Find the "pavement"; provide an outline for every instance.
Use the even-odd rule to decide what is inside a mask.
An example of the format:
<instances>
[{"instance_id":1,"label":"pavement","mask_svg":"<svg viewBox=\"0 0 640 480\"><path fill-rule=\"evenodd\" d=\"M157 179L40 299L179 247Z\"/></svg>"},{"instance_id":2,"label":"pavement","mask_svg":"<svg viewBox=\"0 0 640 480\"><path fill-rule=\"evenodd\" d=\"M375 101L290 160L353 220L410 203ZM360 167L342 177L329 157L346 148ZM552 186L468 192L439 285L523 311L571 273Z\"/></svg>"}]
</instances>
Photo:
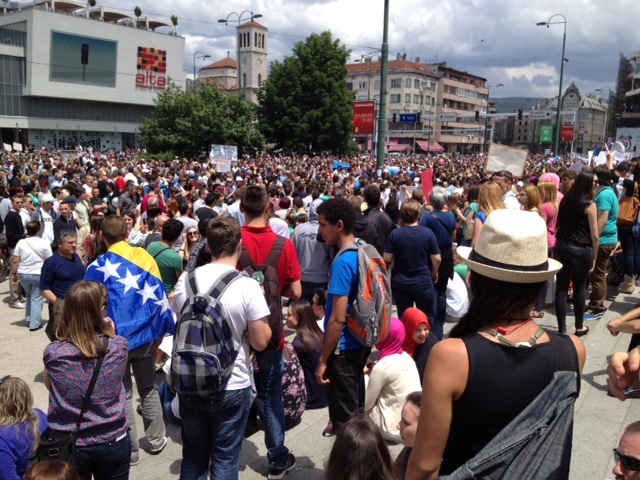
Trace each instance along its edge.
<instances>
[{"instance_id":1,"label":"pavement","mask_svg":"<svg viewBox=\"0 0 640 480\"><path fill-rule=\"evenodd\" d=\"M571 479L612 479L613 458L612 451L626 425L640 418L640 400L629 400L622 402L606 395L606 369L609 356L615 351L626 351L631 335L611 336L606 328L606 322L632 309L640 300L640 289L633 295L619 294L610 286L606 314L601 320L584 322L591 328L589 334L583 338L587 352L587 360L584 368L581 391L575 407L575 425L572 458ZM42 382L42 353L48 341L43 329L30 333L24 318L24 310L11 309L8 305L8 281L0 284L0 355L1 375L19 376L29 384L34 394L35 406L47 412L48 394ZM328 419L327 409L305 411L301 423L286 434L286 444L297 458L296 468L285 477L291 480L320 480L323 476L323 463L328 458L334 439L321 436ZM158 455L149 455L149 445L144 437L140 439L140 464L131 468L130 478L134 480L179 478L181 458L180 427L167 424L168 446ZM266 451L263 432L259 431L244 440L240 463L240 480L266 479L267 470ZM538 323L554 331L557 326L552 306L548 306L544 318ZM391 446L391 454L394 459L402 446ZM568 330L573 332L572 317L567 317ZM142 419L137 417L138 431L142 435ZM47 317L46 305L42 314Z\"/></svg>"}]
</instances>

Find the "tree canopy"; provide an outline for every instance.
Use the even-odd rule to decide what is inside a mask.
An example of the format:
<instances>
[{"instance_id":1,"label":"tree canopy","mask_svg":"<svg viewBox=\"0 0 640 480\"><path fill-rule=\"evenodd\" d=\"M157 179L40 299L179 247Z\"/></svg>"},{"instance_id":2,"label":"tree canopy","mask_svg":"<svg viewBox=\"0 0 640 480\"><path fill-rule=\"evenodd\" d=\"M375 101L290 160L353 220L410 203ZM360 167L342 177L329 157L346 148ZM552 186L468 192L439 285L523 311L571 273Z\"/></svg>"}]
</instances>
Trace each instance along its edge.
<instances>
[{"instance_id":1,"label":"tree canopy","mask_svg":"<svg viewBox=\"0 0 640 480\"><path fill-rule=\"evenodd\" d=\"M237 145L239 153L249 153L264 149L264 138L257 128L256 119L256 107L242 95L228 94L222 93L215 85L203 84L198 88L186 92L170 81L165 91L159 94L155 100L156 105L154 118L144 119L140 129L140 139L150 153L171 152L176 155L191 157L196 156L202 149L207 150L211 144Z\"/></svg>"},{"instance_id":2,"label":"tree canopy","mask_svg":"<svg viewBox=\"0 0 640 480\"><path fill-rule=\"evenodd\" d=\"M352 132L353 94L347 89L345 65L350 53L338 40L333 40L331 32L327 31L320 34L312 34L306 40L295 45L291 56L286 58L281 62L273 62L269 76L258 93L259 102L258 113L260 129L268 141L288 152L311 152L330 151L336 153L343 153L347 151Z\"/></svg>"}]
</instances>

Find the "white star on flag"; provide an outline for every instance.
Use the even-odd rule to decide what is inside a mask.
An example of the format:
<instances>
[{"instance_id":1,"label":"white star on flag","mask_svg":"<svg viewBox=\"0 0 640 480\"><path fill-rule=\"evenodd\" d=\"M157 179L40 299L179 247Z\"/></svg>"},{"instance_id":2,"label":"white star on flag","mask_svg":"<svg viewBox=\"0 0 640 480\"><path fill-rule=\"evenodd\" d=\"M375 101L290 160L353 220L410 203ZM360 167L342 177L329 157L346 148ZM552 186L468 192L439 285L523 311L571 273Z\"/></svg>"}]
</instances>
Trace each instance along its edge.
<instances>
[{"instance_id":1,"label":"white star on flag","mask_svg":"<svg viewBox=\"0 0 640 480\"><path fill-rule=\"evenodd\" d=\"M137 291L137 293L141 295L143 297L142 302L143 306L149 299L156 300L157 300L157 297L154 292L158 287L158 285L151 286L146 280L143 289Z\"/></svg>"},{"instance_id":2,"label":"white star on flag","mask_svg":"<svg viewBox=\"0 0 640 480\"><path fill-rule=\"evenodd\" d=\"M103 282L105 282L112 276L117 278L121 278L117 271L122 262L112 264L109 259L106 259L104 266L100 267L96 267L98 271L103 272L104 276Z\"/></svg>"},{"instance_id":3,"label":"white star on flag","mask_svg":"<svg viewBox=\"0 0 640 480\"><path fill-rule=\"evenodd\" d=\"M138 280L142 275L132 275L128 268L126 271L126 278L122 279L116 281L125 285L124 293L126 294L129 290L133 288L137 290L139 289Z\"/></svg>"},{"instance_id":4,"label":"white star on flag","mask_svg":"<svg viewBox=\"0 0 640 480\"><path fill-rule=\"evenodd\" d=\"M164 313L171 308L167 297L166 294L163 298L155 302L154 303L162 308L162 312L160 313Z\"/></svg>"}]
</instances>

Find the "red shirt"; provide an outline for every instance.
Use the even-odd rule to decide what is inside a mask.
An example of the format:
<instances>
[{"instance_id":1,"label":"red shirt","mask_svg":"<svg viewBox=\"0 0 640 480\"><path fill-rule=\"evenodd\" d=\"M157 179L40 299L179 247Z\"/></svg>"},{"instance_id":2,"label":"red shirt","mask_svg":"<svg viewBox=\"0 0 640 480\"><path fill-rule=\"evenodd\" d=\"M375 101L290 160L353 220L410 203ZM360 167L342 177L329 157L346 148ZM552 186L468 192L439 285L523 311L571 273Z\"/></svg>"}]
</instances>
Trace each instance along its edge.
<instances>
[{"instance_id":1,"label":"red shirt","mask_svg":"<svg viewBox=\"0 0 640 480\"><path fill-rule=\"evenodd\" d=\"M276 235L272 230L270 226L260 227L242 226L242 239L245 247L256 264L264 264L276 240ZM284 249L277 267L277 269L282 295L286 284L295 282L301 279L301 273L294 244L288 239L286 239Z\"/></svg>"}]
</instances>

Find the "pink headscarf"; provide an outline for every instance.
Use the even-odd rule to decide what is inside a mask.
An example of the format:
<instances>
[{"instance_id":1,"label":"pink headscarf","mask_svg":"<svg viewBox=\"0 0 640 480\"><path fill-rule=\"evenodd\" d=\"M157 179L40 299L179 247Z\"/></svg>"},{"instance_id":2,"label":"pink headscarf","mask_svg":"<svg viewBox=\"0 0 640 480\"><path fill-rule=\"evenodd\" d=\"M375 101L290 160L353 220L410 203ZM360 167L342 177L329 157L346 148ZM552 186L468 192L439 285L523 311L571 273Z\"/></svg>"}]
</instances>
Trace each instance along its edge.
<instances>
[{"instance_id":1,"label":"pink headscarf","mask_svg":"<svg viewBox=\"0 0 640 480\"><path fill-rule=\"evenodd\" d=\"M379 354L378 360L390 355L397 354L401 354L403 350L402 346L405 339L405 327L399 319L392 317L390 323L389 332L386 338L376 344Z\"/></svg>"}]
</instances>

